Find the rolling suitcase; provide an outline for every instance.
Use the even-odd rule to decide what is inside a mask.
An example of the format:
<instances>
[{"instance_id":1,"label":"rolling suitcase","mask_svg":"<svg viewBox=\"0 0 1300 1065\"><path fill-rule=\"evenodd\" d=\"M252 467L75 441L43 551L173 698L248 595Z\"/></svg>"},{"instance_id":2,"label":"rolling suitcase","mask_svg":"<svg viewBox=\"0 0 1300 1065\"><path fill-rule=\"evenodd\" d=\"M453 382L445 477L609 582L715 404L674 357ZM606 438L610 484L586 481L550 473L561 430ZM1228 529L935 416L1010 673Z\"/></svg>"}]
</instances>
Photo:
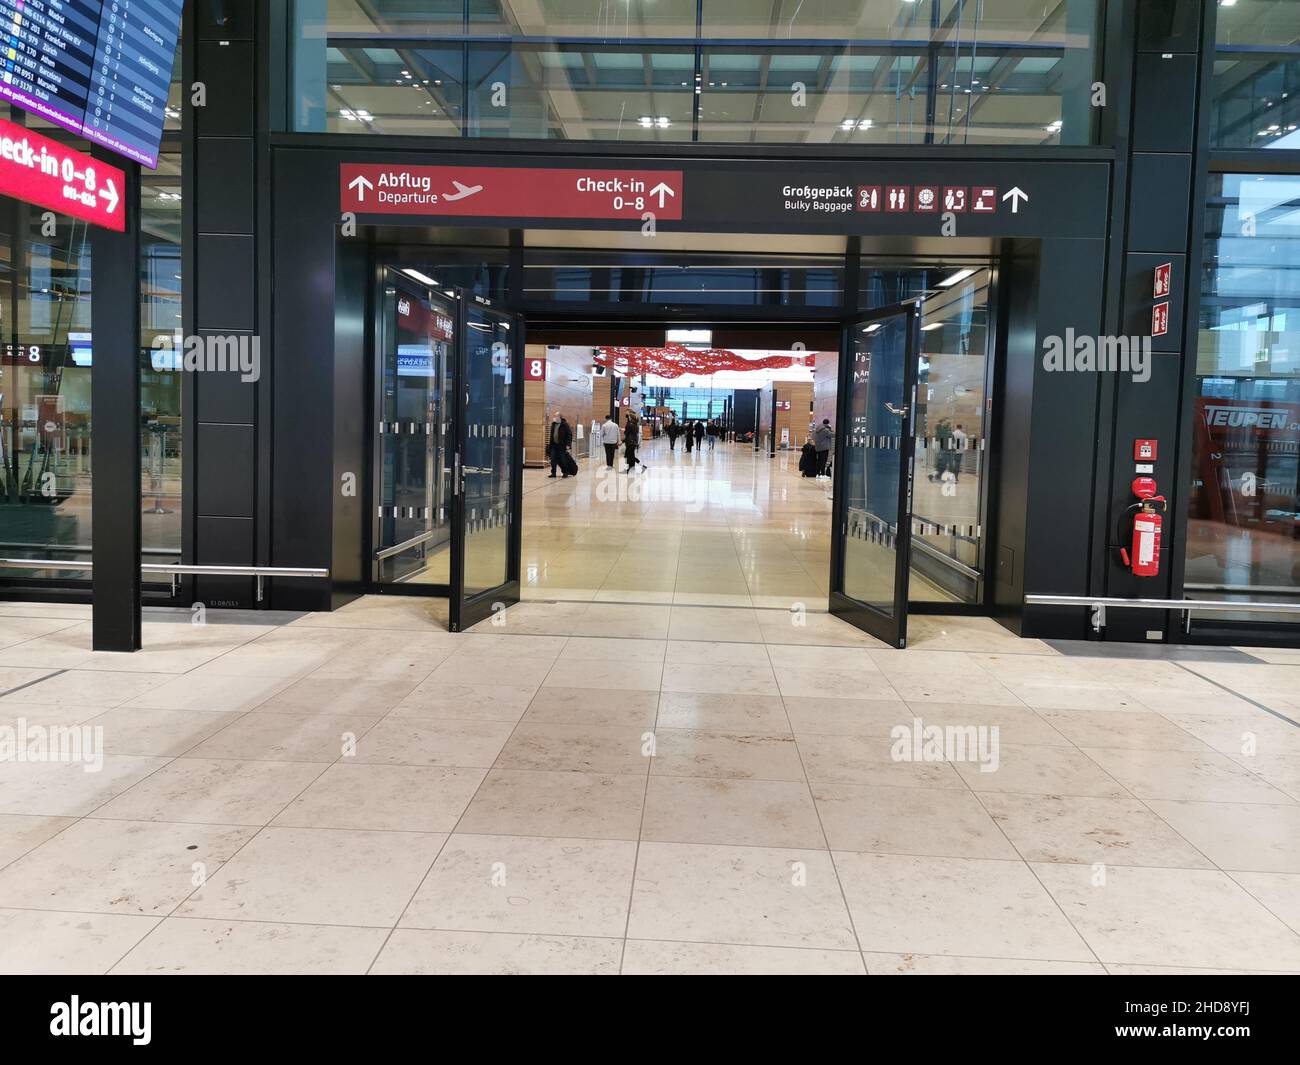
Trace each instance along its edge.
<instances>
[{"instance_id":1,"label":"rolling suitcase","mask_svg":"<svg viewBox=\"0 0 1300 1065\"><path fill-rule=\"evenodd\" d=\"M561 455L560 467L564 475L569 476L575 476L578 472L578 467L575 459L567 450Z\"/></svg>"}]
</instances>

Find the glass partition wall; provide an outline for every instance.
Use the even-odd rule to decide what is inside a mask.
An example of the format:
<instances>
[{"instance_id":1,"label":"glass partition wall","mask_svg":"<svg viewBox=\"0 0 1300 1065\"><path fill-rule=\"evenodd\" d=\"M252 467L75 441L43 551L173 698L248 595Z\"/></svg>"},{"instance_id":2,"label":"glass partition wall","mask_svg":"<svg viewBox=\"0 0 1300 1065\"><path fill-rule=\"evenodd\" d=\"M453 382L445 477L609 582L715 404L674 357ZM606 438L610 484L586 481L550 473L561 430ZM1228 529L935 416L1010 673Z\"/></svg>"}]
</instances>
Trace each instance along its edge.
<instances>
[{"instance_id":1,"label":"glass partition wall","mask_svg":"<svg viewBox=\"0 0 1300 1065\"><path fill-rule=\"evenodd\" d=\"M1192 463L1184 588L1190 598L1300 603L1300 175L1232 173L1210 175L1193 414ZM1284 615L1229 615L1236 620L1295 620Z\"/></svg>"},{"instance_id":2,"label":"glass partition wall","mask_svg":"<svg viewBox=\"0 0 1300 1065\"><path fill-rule=\"evenodd\" d=\"M1017 0L902 0L884 3L839 0L810 5L796 0L625 0L617 4L500 0L294 0L292 29L293 129L389 135L601 141L808 144L854 143L1072 145L1093 143L1096 109L1089 106L1097 63L1101 0L1038 4Z\"/></svg>"}]
</instances>

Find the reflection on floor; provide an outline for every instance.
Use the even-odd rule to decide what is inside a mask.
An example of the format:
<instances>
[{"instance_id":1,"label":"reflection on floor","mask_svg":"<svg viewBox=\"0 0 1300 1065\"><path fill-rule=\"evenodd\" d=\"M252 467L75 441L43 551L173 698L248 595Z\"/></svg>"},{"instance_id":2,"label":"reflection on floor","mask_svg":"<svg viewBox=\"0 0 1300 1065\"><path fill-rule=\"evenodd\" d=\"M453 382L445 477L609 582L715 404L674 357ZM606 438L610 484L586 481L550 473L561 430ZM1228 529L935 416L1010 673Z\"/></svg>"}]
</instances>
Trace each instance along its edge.
<instances>
[{"instance_id":1,"label":"reflection on floor","mask_svg":"<svg viewBox=\"0 0 1300 1065\"><path fill-rule=\"evenodd\" d=\"M519 604L471 634L445 632L445 601L381 596L280 625L189 623L188 612L151 612L138 655L91 653L86 607L0 603L0 732L12 745L0 768L0 970L8 972L1075 972L1300 971L1300 652L1211 651L1154 658L1096 657L1095 647L1017 640L988 619L914 617L912 649L890 651L829 615L769 609L575 602ZM55 726L85 726L89 771L29 746Z\"/></svg>"},{"instance_id":2,"label":"reflection on floor","mask_svg":"<svg viewBox=\"0 0 1300 1065\"><path fill-rule=\"evenodd\" d=\"M563 600L782 607L798 602L825 609L829 565L830 481L802 479L797 470L797 452L782 452L774 459L756 455L749 444L723 444L687 453L680 442L674 452L665 439L647 442L641 455L647 467L628 476L620 449L614 474L606 470L603 457L585 461L577 478L549 480L547 470L526 470L523 536L524 597Z\"/></svg>"}]
</instances>

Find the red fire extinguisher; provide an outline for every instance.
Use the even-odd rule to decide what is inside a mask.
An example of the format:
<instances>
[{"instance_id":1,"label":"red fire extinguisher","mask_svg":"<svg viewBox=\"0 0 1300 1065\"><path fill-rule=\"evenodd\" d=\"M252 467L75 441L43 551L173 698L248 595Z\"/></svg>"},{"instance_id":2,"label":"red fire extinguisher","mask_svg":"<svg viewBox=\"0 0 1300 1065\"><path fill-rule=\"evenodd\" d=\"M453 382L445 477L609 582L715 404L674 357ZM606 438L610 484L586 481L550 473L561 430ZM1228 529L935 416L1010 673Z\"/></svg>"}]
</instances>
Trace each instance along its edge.
<instances>
[{"instance_id":1,"label":"red fire extinguisher","mask_svg":"<svg viewBox=\"0 0 1300 1065\"><path fill-rule=\"evenodd\" d=\"M1139 501L1129 507L1129 511L1134 512L1132 527L1131 549L1120 548L1121 559L1135 576L1144 577L1158 576L1163 514L1167 507L1167 502L1163 496L1157 494L1158 488L1154 478L1147 476L1139 476L1132 483L1132 491Z\"/></svg>"}]
</instances>

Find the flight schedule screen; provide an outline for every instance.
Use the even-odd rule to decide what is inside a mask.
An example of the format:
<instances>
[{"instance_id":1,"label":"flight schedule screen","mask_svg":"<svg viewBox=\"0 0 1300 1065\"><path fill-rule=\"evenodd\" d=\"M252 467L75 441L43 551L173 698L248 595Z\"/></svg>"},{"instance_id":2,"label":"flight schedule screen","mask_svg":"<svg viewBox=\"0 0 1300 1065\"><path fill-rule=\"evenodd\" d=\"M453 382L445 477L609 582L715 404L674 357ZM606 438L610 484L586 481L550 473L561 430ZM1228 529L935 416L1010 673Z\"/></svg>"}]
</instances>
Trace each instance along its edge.
<instances>
[{"instance_id":1,"label":"flight schedule screen","mask_svg":"<svg viewBox=\"0 0 1300 1065\"><path fill-rule=\"evenodd\" d=\"M0 0L0 96L54 123L75 132L151 169L156 165L184 0Z\"/></svg>"}]
</instances>

